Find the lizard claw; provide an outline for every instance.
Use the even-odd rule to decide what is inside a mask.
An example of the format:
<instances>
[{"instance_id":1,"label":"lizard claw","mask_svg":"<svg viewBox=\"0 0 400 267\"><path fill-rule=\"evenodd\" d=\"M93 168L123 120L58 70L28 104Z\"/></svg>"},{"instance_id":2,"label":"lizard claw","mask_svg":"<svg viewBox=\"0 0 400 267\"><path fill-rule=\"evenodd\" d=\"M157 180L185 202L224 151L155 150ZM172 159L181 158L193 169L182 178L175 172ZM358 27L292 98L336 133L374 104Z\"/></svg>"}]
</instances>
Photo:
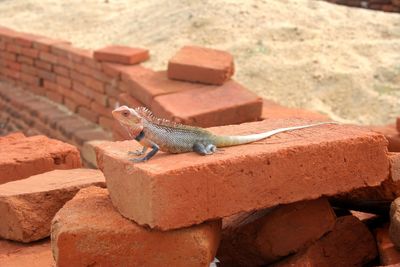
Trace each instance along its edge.
<instances>
[{"instance_id":1,"label":"lizard claw","mask_svg":"<svg viewBox=\"0 0 400 267\"><path fill-rule=\"evenodd\" d=\"M145 158L141 158L129 159L129 161L136 163L144 162L147 161L147 158L143 157Z\"/></svg>"},{"instance_id":2,"label":"lizard claw","mask_svg":"<svg viewBox=\"0 0 400 267\"><path fill-rule=\"evenodd\" d=\"M134 155L139 156L144 154L145 152L141 150L138 150L134 151L128 151L128 155Z\"/></svg>"}]
</instances>

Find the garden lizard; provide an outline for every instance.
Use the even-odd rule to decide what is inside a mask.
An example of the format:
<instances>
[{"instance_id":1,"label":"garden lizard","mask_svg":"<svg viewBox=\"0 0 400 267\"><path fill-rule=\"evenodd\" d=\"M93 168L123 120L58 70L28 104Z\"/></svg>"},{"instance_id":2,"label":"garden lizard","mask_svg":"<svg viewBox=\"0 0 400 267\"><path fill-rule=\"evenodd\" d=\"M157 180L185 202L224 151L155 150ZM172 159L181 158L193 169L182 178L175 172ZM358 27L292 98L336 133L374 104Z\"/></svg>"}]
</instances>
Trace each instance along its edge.
<instances>
[{"instance_id":1,"label":"garden lizard","mask_svg":"<svg viewBox=\"0 0 400 267\"><path fill-rule=\"evenodd\" d=\"M209 155L214 153L217 148L224 147L234 146L258 141L279 133L312 127L325 124L335 124L335 122L321 122L313 124L276 129L262 133L240 136L221 136L215 135L205 129L198 127L184 125L163 119L157 118L145 107L139 107L134 109L126 106L121 106L112 111L113 117L127 130L131 137L142 145L144 149L133 152L129 152L129 154L144 155L149 147L153 149L143 157L132 159L135 162L141 162L149 160L152 157L160 150L165 152L174 153L195 152L201 155Z\"/></svg>"}]
</instances>

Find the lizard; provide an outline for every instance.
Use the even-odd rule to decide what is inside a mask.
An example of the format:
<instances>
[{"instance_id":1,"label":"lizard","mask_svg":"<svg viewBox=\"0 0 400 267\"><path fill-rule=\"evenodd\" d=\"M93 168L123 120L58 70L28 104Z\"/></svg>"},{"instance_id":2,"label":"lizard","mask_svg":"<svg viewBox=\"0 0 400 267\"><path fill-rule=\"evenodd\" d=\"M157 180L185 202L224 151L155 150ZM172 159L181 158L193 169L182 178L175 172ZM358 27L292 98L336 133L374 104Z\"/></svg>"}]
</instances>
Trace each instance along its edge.
<instances>
[{"instance_id":1,"label":"lizard","mask_svg":"<svg viewBox=\"0 0 400 267\"><path fill-rule=\"evenodd\" d=\"M143 146L142 150L128 152L128 154L133 154L138 156L146 154L140 158L130 159L134 162L143 162L148 160L154 156L159 150L170 153L176 153L195 152L201 155L211 155L219 148L240 145L258 141L279 133L312 127L327 124L338 124L334 121L324 122L320 122L312 124L282 128L276 129L261 133L239 136L223 136L215 135L203 128L199 127L185 125L164 119L158 118L153 115L151 111L144 107L139 107L134 109L126 106L120 106L112 111L112 115L130 135L134 139ZM145 154L148 148L152 150Z\"/></svg>"}]
</instances>

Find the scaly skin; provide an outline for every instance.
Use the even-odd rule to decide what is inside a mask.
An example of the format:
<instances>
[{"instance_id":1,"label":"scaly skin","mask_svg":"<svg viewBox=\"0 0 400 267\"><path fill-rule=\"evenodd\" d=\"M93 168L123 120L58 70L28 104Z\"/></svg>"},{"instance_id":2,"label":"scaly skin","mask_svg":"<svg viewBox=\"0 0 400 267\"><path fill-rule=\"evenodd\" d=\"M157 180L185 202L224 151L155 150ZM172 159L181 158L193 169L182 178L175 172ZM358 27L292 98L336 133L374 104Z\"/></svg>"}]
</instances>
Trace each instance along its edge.
<instances>
[{"instance_id":1,"label":"scaly skin","mask_svg":"<svg viewBox=\"0 0 400 267\"><path fill-rule=\"evenodd\" d=\"M126 106L121 106L112 112L113 117L128 131L131 136L143 146L143 150L134 152L129 152L129 154L142 155L146 153L147 147L153 149L143 157L131 160L137 162L147 161L152 157L160 150L165 152L174 153L195 152L201 155L206 155L213 154L217 148L239 145L254 142L269 137L278 133L317 126L325 124L335 124L335 122L324 122L293 127L281 128L258 134L243 136L217 136L202 128L184 125L157 118L152 115L150 111L143 107L133 109Z\"/></svg>"}]
</instances>

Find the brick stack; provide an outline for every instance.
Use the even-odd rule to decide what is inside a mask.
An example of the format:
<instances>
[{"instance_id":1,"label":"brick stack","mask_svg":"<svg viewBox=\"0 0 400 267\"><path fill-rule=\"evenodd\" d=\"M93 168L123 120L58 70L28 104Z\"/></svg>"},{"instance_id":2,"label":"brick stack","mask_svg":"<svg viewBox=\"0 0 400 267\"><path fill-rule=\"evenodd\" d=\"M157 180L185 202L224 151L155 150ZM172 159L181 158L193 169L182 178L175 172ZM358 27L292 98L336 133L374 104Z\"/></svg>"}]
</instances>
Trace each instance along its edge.
<instances>
[{"instance_id":1,"label":"brick stack","mask_svg":"<svg viewBox=\"0 0 400 267\"><path fill-rule=\"evenodd\" d=\"M378 10L388 12L400 12L400 1L398 0L326 0L326 1L337 4L349 6L353 7L368 8L366 9Z\"/></svg>"},{"instance_id":2,"label":"brick stack","mask_svg":"<svg viewBox=\"0 0 400 267\"><path fill-rule=\"evenodd\" d=\"M354 126L325 125L318 128L306 129L299 134L287 133L262 141L256 147L252 144L229 148L210 157L201 157L192 153L174 155L158 154L148 162L137 164L131 162L127 153L140 147L129 141L119 142L103 142L97 145L98 163L106 178L107 190L90 188L83 190L60 210L53 221L52 230L52 245L56 261L59 266L86 266L93 263L110 266L209 266L216 252L222 266L257 266L273 263L279 266L357 266L368 263L377 257L376 244L372 235L364 224L354 216L337 216L325 197L335 195L366 186L376 186L388 179L391 162L387 156L386 141L382 135ZM209 129L218 134L245 134L251 132L259 132L283 126L307 123L304 119L271 119L266 121Z\"/></svg>"},{"instance_id":3,"label":"brick stack","mask_svg":"<svg viewBox=\"0 0 400 267\"><path fill-rule=\"evenodd\" d=\"M392 152L400 152L400 117L396 120L395 124L391 124L383 126L366 126L366 128L368 128L374 131L385 135L386 139L389 141L388 150Z\"/></svg>"},{"instance_id":4,"label":"brick stack","mask_svg":"<svg viewBox=\"0 0 400 267\"><path fill-rule=\"evenodd\" d=\"M0 266L52 266L53 262L49 239L51 222L57 211L82 188L90 186L105 186L104 176L99 170L85 169L81 168L81 162L78 149L68 144L42 136L27 137L20 133L16 133L0 138L1 149L0 157Z\"/></svg>"}]
</instances>

